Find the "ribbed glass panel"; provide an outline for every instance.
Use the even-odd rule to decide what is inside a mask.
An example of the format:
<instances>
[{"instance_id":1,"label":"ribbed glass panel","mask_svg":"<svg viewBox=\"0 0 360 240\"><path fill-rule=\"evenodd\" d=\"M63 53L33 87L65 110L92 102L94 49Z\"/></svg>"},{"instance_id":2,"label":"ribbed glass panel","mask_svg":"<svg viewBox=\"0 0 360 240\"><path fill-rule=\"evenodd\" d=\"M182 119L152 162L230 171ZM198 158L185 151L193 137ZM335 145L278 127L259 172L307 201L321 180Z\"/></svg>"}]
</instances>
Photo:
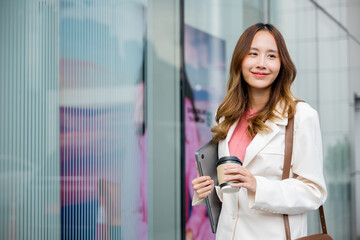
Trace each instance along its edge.
<instances>
[{"instance_id":1,"label":"ribbed glass panel","mask_svg":"<svg viewBox=\"0 0 360 240\"><path fill-rule=\"evenodd\" d=\"M146 206L146 197L142 188L146 189L143 172L147 172L146 166L141 164L146 148L141 144L145 137L138 125L139 121L143 126L143 91L136 91L144 87L143 62L145 23L145 5L138 1L79 1L60 1L60 107L61 141L61 215L62 239L147 239Z\"/></svg>"},{"instance_id":2,"label":"ribbed glass panel","mask_svg":"<svg viewBox=\"0 0 360 240\"><path fill-rule=\"evenodd\" d=\"M50 0L46 1L24 0L5 0L0 2L0 106L0 233L0 239L60 239L60 183L59 174L60 170L59 147L59 72L58 63L59 59L58 42L59 37L58 30L58 2Z\"/></svg>"},{"instance_id":3,"label":"ribbed glass panel","mask_svg":"<svg viewBox=\"0 0 360 240\"><path fill-rule=\"evenodd\" d=\"M144 110L145 88L144 69L146 2L131 0L90 1L76 0L0 0L0 194L0 239L147 239L147 183L146 132Z\"/></svg>"}]
</instances>

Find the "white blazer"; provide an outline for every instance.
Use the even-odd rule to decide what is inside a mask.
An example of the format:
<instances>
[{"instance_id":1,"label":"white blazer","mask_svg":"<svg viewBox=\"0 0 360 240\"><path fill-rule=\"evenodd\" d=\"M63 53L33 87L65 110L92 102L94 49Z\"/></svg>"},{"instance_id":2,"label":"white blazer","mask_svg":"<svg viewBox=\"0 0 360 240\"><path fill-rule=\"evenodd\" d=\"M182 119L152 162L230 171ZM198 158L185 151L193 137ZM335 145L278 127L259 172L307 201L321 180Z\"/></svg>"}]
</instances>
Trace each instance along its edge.
<instances>
[{"instance_id":1,"label":"white blazer","mask_svg":"<svg viewBox=\"0 0 360 240\"><path fill-rule=\"evenodd\" d=\"M289 214L289 218L292 240L307 235L307 212L316 209L323 204L327 197L327 192L323 175L323 159L320 126L317 112L306 103L299 102L297 106L294 122L294 135L293 152L289 179L281 180L283 169L285 142L285 128L287 124L287 118L282 118L273 122L267 121L266 123L272 130L268 133L261 133L257 134L247 148L243 164L255 176L257 183L256 194L248 193L246 189L242 187L238 193L223 193L217 185L216 190L222 204L222 208L217 228L216 239L221 240L239 239L244 240L277 240L286 239L283 218L283 214ZM230 128L226 138L218 143L218 158L230 155L228 145L237 123L236 121ZM204 199L200 200L195 192L192 205L204 204Z\"/></svg>"}]
</instances>

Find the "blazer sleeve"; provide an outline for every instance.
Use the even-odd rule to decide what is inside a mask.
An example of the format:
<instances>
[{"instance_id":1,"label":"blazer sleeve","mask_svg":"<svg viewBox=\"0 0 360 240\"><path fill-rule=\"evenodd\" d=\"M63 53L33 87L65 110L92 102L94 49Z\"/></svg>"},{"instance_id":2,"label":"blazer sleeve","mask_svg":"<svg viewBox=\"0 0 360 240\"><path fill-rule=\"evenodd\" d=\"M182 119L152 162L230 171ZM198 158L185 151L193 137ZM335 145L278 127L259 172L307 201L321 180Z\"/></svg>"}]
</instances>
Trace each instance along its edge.
<instances>
[{"instance_id":1,"label":"blazer sleeve","mask_svg":"<svg viewBox=\"0 0 360 240\"><path fill-rule=\"evenodd\" d=\"M195 206L205 204L205 199L200 199L197 193L194 191L194 193L192 201L192 206Z\"/></svg>"},{"instance_id":2,"label":"blazer sleeve","mask_svg":"<svg viewBox=\"0 0 360 240\"><path fill-rule=\"evenodd\" d=\"M323 204L327 197L327 192L323 174L323 159L321 133L320 128L318 113L308 105L303 104L303 107L297 109L295 117L294 137L291 173L289 179L281 180L271 180L261 176L255 176L257 183L257 189L255 194L249 193L249 208L276 213L287 214L298 214L317 209L321 205Z\"/></svg>"}]
</instances>

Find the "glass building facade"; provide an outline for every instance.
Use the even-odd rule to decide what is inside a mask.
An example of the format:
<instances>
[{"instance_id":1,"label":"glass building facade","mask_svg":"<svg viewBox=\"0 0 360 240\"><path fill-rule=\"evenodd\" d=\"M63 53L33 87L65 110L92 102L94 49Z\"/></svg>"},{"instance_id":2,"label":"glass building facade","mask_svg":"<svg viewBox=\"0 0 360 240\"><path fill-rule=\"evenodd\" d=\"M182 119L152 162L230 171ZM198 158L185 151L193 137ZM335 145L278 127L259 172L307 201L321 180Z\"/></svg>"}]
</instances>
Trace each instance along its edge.
<instances>
[{"instance_id":1,"label":"glass building facade","mask_svg":"<svg viewBox=\"0 0 360 240\"><path fill-rule=\"evenodd\" d=\"M196 175L194 152L211 138L209 129L214 123L216 108L224 96L232 52L241 33L249 26L258 22L271 22L282 32L297 70L297 76L292 89L296 97L306 101L319 112L323 140L324 172L329 195L324 207L329 234L335 239L352 240L360 238L360 109L360 30L357 25L360 21L360 2L356 0L165 0L0 0L0 239L204 239L214 239L204 206L191 207L191 181ZM308 213L308 233L320 232L317 212Z\"/></svg>"}]
</instances>

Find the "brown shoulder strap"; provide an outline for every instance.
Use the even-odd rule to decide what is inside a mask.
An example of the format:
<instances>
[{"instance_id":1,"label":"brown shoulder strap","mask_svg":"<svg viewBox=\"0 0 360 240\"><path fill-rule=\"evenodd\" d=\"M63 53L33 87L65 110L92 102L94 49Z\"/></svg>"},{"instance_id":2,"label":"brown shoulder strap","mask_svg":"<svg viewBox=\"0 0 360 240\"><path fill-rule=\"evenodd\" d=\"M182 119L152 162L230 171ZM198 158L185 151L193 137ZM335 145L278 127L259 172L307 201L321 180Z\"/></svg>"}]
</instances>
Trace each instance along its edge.
<instances>
[{"instance_id":1,"label":"brown shoulder strap","mask_svg":"<svg viewBox=\"0 0 360 240\"><path fill-rule=\"evenodd\" d=\"M293 117L289 119L288 118L288 123L286 127L285 136L285 145L284 162L283 169L282 180L289 178L291 163L292 152L293 146L293 141L294 123L294 119ZM284 222L285 228L286 240L291 240L291 235L289 222L288 215L284 213Z\"/></svg>"},{"instance_id":2,"label":"brown shoulder strap","mask_svg":"<svg viewBox=\"0 0 360 240\"><path fill-rule=\"evenodd\" d=\"M293 146L293 142L294 122L294 117L288 119L288 123L286 127L285 136L285 145L284 162L283 169L282 180L289 178L291 163L292 154Z\"/></svg>"},{"instance_id":3,"label":"brown shoulder strap","mask_svg":"<svg viewBox=\"0 0 360 240\"><path fill-rule=\"evenodd\" d=\"M293 146L294 121L294 120L293 116L292 118L288 119L288 123L286 127L285 136L285 147L284 160L283 171L282 180L289 178L291 163L292 154ZM319 211L322 229L322 233L327 234L327 231L323 206L320 206ZM291 235L289 222L288 215L284 213L284 221L286 237L287 240L291 240Z\"/></svg>"},{"instance_id":4,"label":"brown shoulder strap","mask_svg":"<svg viewBox=\"0 0 360 240\"><path fill-rule=\"evenodd\" d=\"M322 205L319 208L319 213L321 222L322 232L325 234L327 234L326 222L325 220L324 209Z\"/></svg>"}]
</instances>

